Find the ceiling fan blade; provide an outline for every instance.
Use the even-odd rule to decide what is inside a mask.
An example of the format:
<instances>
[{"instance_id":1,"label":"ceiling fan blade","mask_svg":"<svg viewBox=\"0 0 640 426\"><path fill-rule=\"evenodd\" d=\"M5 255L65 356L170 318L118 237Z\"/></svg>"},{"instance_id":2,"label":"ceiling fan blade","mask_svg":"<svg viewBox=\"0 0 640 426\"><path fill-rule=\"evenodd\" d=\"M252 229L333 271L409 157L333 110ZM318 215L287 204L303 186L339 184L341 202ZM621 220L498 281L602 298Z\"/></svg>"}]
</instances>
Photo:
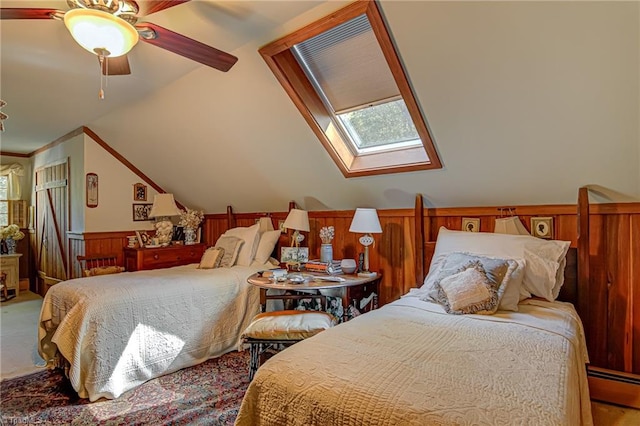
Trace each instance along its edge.
<instances>
[{"instance_id":1,"label":"ceiling fan blade","mask_svg":"<svg viewBox=\"0 0 640 426\"><path fill-rule=\"evenodd\" d=\"M105 60L102 64L102 74L110 76L121 75L127 75L131 74L130 66L128 60L127 55L123 55L119 57L108 57L104 58Z\"/></svg>"},{"instance_id":2,"label":"ceiling fan blade","mask_svg":"<svg viewBox=\"0 0 640 426\"><path fill-rule=\"evenodd\" d=\"M140 39L146 42L185 57L225 72L229 70L238 60L235 56L172 31L154 24L148 23L142 23L135 26L141 35Z\"/></svg>"},{"instance_id":3,"label":"ceiling fan blade","mask_svg":"<svg viewBox=\"0 0 640 426\"><path fill-rule=\"evenodd\" d=\"M56 9L36 8L0 8L0 19L53 19L53 16L57 13L65 13L61 11Z\"/></svg>"},{"instance_id":4,"label":"ceiling fan blade","mask_svg":"<svg viewBox=\"0 0 640 426\"><path fill-rule=\"evenodd\" d=\"M140 9L140 16L146 16L177 5L190 1L191 0L137 0L137 3Z\"/></svg>"}]
</instances>

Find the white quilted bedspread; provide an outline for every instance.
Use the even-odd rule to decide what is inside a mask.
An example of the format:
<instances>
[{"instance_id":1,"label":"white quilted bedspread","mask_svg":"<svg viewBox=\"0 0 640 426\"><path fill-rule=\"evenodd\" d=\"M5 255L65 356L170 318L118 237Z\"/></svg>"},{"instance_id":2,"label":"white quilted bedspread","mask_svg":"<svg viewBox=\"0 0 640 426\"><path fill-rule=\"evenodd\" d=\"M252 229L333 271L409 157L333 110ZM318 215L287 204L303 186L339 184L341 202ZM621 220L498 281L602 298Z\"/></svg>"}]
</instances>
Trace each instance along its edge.
<instances>
[{"instance_id":1,"label":"white quilted bedspread","mask_svg":"<svg viewBox=\"0 0 640 426\"><path fill-rule=\"evenodd\" d=\"M39 351L50 367L60 365L66 360L69 364L68 375L72 385L81 397L94 401L102 397L115 399L124 392L152 379L201 362L239 348L240 334L259 310L259 290L246 282L247 277L261 268L236 266L232 268L197 269L195 264L172 268L76 279L58 283L49 290L44 298L39 325Z\"/></svg>"},{"instance_id":2,"label":"white quilted bedspread","mask_svg":"<svg viewBox=\"0 0 640 426\"><path fill-rule=\"evenodd\" d=\"M581 324L572 306L567 304L533 301L520 306L520 312L499 312L494 315L447 315L440 307L408 296L300 342L274 356L260 367L246 394L235 425L471 425L592 425L585 366L587 358Z\"/></svg>"}]
</instances>

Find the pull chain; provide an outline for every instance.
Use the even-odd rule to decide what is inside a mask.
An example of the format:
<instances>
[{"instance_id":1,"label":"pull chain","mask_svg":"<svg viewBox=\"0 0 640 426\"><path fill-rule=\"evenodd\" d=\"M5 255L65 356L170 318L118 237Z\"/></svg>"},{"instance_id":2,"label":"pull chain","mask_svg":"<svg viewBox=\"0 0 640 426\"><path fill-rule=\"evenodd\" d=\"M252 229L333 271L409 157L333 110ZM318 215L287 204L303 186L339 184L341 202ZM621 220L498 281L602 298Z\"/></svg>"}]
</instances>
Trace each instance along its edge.
<instances>
[{"instance_id":1,"label":"pull chain","mask_svg":"<svg viewBox=\"0 0 640 426\"><path fill-rule=\"evenodd\" d=\"M111 53L107 50L102 48L94 49L99 58L100 70L99 68L100 78L100 84L99 99L104 99L103 81L104 83L104 87L108 86L107 85L108 67L108 63L107 56ZM105 72L103 74L103 68Z\"/></svg>"}]
</instances>

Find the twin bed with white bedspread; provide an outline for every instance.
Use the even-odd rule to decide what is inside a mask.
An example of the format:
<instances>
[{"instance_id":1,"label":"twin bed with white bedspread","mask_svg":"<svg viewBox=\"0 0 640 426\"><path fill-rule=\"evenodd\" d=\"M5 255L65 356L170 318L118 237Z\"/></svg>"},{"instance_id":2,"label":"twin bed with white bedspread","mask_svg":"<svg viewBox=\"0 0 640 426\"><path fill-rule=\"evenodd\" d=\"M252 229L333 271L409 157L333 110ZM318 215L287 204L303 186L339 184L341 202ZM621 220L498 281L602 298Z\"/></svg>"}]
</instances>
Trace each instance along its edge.
<instances>
[{"instance_id":1,"label":"twin bed with white bedspread","mask_svg":"<svg viewBox=\"0 0 640 426\"><path fill-rule=\"evenodd\" d=\"M48 364L67 367L70 381L79 396L94 401L102 397L113 398L151 379L238 349L242 332L259 309L259 292L245 280L258 270L264 269L266 265L234 266L230 268L200 269L194 264L165 269L124 273L76 279L58 283L46 293L43 303L39 326L39 352Z\"/></svg>"},{"instance_id":2,"label":"twin bed with white bedspread","mask_svg":"<svg viewBox=\"0 0 640 426\"><path fill-rule=\"evenodd\" d=\"M237 426L278 425L474 425L478 424L527 425L592 425L586 370L588 359L582 324L573 304L556 300L563 287L569 242L543 240L525 235L459 232L440 228L428 274L420 288L413 289L400 299L297 343L267 360L258 370L245 395L236 422Z\"/></svg>"}]
</instances>

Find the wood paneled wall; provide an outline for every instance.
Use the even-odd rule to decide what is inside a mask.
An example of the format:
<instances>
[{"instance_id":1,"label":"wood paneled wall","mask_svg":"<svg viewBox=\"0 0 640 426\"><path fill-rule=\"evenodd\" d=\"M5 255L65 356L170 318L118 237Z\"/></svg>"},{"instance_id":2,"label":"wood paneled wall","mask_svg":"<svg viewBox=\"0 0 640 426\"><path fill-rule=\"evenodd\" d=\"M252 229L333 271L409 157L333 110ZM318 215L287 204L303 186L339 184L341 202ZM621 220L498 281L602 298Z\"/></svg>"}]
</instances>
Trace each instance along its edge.
<instances>
[{"instance_id":1,"label":"wood paneled wall","mask_svg":"<svg viewBox=\"0 0 640 426\"><path fill-rule=\"evenodd\" d=\"M640 203L598 204L590 206L590 274L588 299L590 314L585 321L590 358L593 365L640 375ZM414 209L378 210L383 233L374 235L375 244L370 251L370 268L383 274L379 298L381 305L397 299L411 288L422 284L423 277L416 269L414 261L416 254ZM480 231L492 233L495 219L508 214L518 215L527 229L530 229L530 218L534 216L550 216L554 218L553 238L570 241L575 248L577 241L577 205L547 205L543 206L515 206L423 209L423 222L427 241L435 241L440 225L459 231L464 217L480 218ZM310 258L319 258L320 243L319 231L322 226L335 226L335 238L333 242L334 258L356 258L363 249L358 241L359 235L348 231L354 211L309 211L310 229L302 245L310 247ZM71 236L69 254L75 277L80 275L79 265L75 259L78 254L118 253L122 257L122 249L127 243L126 237L130 232L94 233ZM230 226L229 214L207 214L203 225L202 240L212 245ZM250 226L266 213L235 213L235 226ZM287 217L287 211L268 213L275 227ZM281 245L290 245L290 236L282 233ZM425 259L430 258L429 254L424 252Z\"/></svg>"},{"instance_id":2,"label":"wood paneled wall","mask_svg":"<svg viewBox=\"0 0 640 426\"><path fill-rule=\"evenodd\" d=\"M589 282L578 284L589 292L586 298L589 315L583 318L591 364L595 366L629 373L640 374L640 203L612 203L608 204L594 204L589 207ZM430 241L436 241L439 226L460 230L463 216L481 218L481 232L492 232L495 220L504 212L509 212L509 208L491 207L473 208L425 209L424 216L425 233ZM549 205L545 206L523 206L511 207L511 213L519 216L526 228L530 231L530 218L536 216L550 216L554 218L554 238L571 242L574 248L577 244L577 205Z\"/></svg>"}]
</instances>

